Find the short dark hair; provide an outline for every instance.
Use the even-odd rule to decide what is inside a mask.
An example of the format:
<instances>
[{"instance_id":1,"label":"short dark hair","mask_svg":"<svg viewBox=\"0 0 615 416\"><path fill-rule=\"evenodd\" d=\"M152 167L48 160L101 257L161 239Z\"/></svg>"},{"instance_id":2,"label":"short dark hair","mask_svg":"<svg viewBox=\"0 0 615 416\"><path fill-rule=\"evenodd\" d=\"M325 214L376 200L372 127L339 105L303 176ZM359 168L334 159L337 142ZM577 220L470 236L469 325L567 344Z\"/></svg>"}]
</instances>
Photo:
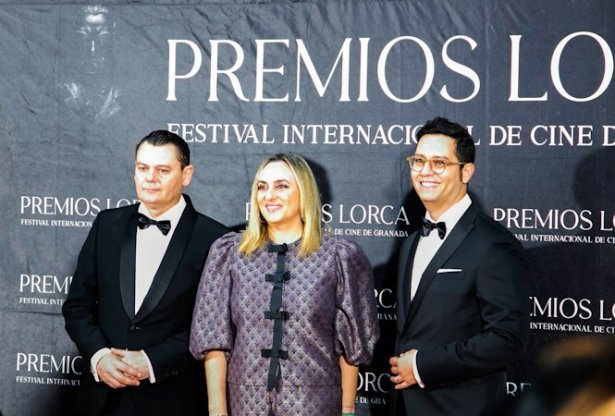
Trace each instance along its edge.
<instances>
[{"instance_id":1,"label":"short dark hair","mask_svg":"<svg viewBox=\"0 0 615 416\"><path fill-rule=\"evenodd\" d=\"M176 149L176 155L181 165L182 171L185 167L190 165L190 150L186 141L176 134L165 130L157 130L150 133L139 142L136 147L136 154L143 143L147 143L153 146L160 146L173 145Z\"/></svg>"},{"instance_id":2,"label":"short dark hair","mask_svg":"<svg viewBox=\"0 0 615 416\"><path fill-rule=\"evenodd\" d=\"M470 163L474 163L475 157L475 147L473 139L466 128L457 123L451 121L443 117L437 117L428 121L417 133L417 143L422 136L429 134L439 134L447 136L455 140L455 154L459 161L460 162L465 164Z\"/></svg>"}]
</instances>

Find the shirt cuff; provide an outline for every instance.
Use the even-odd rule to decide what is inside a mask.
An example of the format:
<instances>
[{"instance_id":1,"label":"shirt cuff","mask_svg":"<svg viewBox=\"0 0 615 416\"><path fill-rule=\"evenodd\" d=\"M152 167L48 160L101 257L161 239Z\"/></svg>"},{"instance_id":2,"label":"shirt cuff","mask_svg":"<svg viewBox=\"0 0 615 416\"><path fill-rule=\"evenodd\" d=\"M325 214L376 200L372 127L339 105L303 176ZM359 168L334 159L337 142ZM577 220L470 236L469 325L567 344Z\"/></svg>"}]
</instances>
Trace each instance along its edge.
<instances>
[{"instance_id":1,"label":"shirt cuff","mask_svg":"<svg viewBox=\"0 0 615 416\"><path fill-rule=\"evenodd\" d=\"M93 376L96 382L100 382L96 369L98 363L102 357L112 352L109 348L103 348L99 350L92 356L90 363L91 365L90 369Z\"/></svg>"},{"instance_id":2,"label":"shirt cuff","mask_svg":"<svg viewBox=\"0 0 615 416\"><path fill-rule=\"evenodd\" d=\"M422 381L419 374L417 366L417 357L418 351L414 354L412 364L414 376L418 384L421 388L425 388L425 385Z\"/></svg>"},{"instance_id":3,"label":"shirt cuff","mask_svg":"<svg viewBox=\"0 0 615 416\"><path fill-rule=\"evenodd\" d=\"M155 375L154 372L153 367L149 358L145 352L144 350L141 350L144 355L145 356L149 371L150 376L149 379L150 383L154 384L156 381Z\"/></svg>"}]
</instances>

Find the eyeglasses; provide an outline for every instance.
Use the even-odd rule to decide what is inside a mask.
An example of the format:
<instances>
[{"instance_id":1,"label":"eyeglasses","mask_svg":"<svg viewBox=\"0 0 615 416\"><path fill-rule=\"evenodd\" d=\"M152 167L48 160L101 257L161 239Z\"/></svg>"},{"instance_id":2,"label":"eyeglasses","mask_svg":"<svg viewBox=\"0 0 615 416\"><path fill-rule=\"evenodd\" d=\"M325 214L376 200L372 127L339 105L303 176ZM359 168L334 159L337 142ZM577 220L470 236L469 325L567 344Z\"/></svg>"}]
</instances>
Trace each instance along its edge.
<instances>
[{"instance_id":1,"label":"eyeglasses","mask_svg":"<svg viewBox=\"0 0 615 416\"><path fill-rule=\"evenodd\" d=\"M441 174L445 171L448 166L453 165L458 165L462 166L466 163L456 162L452 162L445 159L438 158L430 159L425 158L421 156L412 156L407 158L407 160L411 169L417 172L421 172L424 168L428 162L432 171L437 174Z\"/></svg>"}]
</instances>

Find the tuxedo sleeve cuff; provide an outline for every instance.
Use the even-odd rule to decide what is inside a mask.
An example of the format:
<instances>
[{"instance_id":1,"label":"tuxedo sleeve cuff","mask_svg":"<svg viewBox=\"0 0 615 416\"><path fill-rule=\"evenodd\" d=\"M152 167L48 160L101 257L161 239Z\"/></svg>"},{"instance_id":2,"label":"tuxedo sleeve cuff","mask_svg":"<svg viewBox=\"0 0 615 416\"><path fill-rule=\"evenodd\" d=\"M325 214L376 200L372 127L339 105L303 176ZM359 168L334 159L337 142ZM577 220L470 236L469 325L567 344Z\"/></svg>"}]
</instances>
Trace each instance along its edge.
<instances>
[{"instance_id":1,"label":"tuxedo sleeve cuff","mask_svg":"<svg viewBox=\"0 0 615 416\"><path fill-rule=\"evenodd\" d=\"M102 357L112 352L109 348L103 348L99 350L92 356L92 357L90 361L91 367L91 372L96 382L100 382L100 380L96 370L98 362L99 362Z\"/></svg>"},{"instance_id":2,"label":"tuxedo sleeve cuff","mask_svg":"<svg viewBox=\"0 0 615 416\"><path fill-rule=\"evenodd\" d=\"M425 388L425 384L422 381L419 374L417 364L417 359L418 351L414 354L412 362L413 372L415 378L418 384L421 388Z\"/></svg>"},{"instance_id":3,"label":"tuxedo sleeve cuff","mask_svg":"<svg viewBox=\"0 0 615 416\"><path fill-rule=\"evenodd\" d=\"M148 356L144 350L141 350L144 355L145 356L149 371L150 376L149 379L150 383L154 384L156 381L156 380L152 364Z\"/></svg>"}]
</instances>

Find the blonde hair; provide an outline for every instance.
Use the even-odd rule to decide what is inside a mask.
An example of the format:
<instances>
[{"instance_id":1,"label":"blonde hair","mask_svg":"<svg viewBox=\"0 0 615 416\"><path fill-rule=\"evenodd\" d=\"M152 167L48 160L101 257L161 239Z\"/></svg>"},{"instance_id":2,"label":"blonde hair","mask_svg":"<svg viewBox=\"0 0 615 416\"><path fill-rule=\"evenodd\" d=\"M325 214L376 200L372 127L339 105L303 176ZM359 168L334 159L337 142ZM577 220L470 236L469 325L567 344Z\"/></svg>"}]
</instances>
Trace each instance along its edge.
<instances>
[{"instance_id":1,"label":"blonde hair","mask_svg":"<svg viewBox=\"0 0 615 416\"><path fill-rule=\"evenodd\" d=\"M283 162L287 164L292 172L298 185L300 193L300 211L303 224L303 232L299 250L300 255L307 256L317 251L320 246L322 237L322 217L320 196L314 175L306 161L300 156L288 153L278 153L267 158L262 162L256 173L252 186L250 201L250 214L246 230L242 235L241 241L238 250L249 255L262 246L268 241L267 224L260 221L260 212L257 199L258 187L258 178L265 167L272 162Z\"/></svg>"}]
</instances>

